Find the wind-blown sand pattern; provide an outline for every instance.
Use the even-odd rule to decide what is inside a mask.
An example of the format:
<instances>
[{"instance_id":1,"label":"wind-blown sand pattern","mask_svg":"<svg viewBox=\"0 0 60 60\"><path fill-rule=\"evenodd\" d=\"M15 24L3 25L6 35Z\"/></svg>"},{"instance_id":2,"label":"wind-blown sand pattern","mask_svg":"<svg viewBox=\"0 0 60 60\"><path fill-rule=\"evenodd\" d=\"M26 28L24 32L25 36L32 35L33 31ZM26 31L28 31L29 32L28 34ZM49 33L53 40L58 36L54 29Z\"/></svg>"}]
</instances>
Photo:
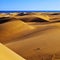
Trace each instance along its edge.
<instances>
[{"instance_id":1,"label":"wind-blown sand pattern","mask_svg":"<svg viewBox=\"0 0 60 60\"><path fill-rule=\"evenodd\" d=\"M23 57L27 60L60 60L60 13L51 12L51 13L44 12L40 13L42 12L27 13L24 12L24 13L7 14L5 14L9 16L7 18L5 15L0 17L3 19L0 19L0 21L2 20L4 21L0 22L0 42L1 42L9 48L18 54ZM3 18L4 17L6 18ZM9 18L11 19L8 19Z\"/></svg>"}]
</instances>

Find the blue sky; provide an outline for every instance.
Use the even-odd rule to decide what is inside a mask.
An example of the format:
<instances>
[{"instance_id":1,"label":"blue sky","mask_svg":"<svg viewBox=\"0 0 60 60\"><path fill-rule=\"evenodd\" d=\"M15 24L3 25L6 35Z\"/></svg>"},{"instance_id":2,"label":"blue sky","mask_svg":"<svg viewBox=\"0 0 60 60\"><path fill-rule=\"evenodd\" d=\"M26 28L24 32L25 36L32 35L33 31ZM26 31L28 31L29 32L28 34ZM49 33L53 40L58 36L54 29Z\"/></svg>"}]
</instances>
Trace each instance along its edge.
<instances>
[{"instance_id":1,"label":"blue sky","mask_svg":"<svg viewBox=\"0 0 60 60\"><path fill-rule=\"evenodd\" d=\"M60 0L0 0L0 10L60 10Z\"/></svg>"}]
</instances>

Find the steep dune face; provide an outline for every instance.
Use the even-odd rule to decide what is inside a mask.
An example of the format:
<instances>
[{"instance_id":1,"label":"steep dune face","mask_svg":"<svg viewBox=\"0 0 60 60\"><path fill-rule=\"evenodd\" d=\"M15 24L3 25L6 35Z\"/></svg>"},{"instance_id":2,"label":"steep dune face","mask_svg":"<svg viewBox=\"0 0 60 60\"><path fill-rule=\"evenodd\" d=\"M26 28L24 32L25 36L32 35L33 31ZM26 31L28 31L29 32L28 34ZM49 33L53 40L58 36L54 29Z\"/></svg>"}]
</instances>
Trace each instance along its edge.
<instances>
[{"instance_id":1,"label":"steep dune face","mask_svg":"<svg viewBox=\"0 0 60 60\"><path fill-rule=\"evenodd\" d=\"M16 21L11 21L0 25L0 42L4 43L9 42L14 40L11 39L14 39L18 37L24 36L24 35L29 33L27 32L31 32L34 28L31 26L30 26L23 22L18 20L14 20Z\"/></svg>"},{"instance_id":2,"label":"steep dune face","mask_svg":"<svg viewBox=\"0 0 60 60\"><path fill-rule=\"evenodd\" d=\"M10 48L15 51L15 52L19 54L25 58L29 60L30 59L31 60L35 59L33 60L38 60L41 58L38 56L43 56L41 55L46 54L49 56L49 55L53 56L51 55L56 56L54 55L60 53L60 23L54 23L52 24L47 24L47 28L45 28L41 30L38 32L32 33L34 34L29 35L24 38L23 36L23 39L20 41L18 41L6 44L6 46ZM41 28L40 27L40 29L41 29ZM47 55L45 55L45 56L46 56Z\"/></svg>"}]
</instances>

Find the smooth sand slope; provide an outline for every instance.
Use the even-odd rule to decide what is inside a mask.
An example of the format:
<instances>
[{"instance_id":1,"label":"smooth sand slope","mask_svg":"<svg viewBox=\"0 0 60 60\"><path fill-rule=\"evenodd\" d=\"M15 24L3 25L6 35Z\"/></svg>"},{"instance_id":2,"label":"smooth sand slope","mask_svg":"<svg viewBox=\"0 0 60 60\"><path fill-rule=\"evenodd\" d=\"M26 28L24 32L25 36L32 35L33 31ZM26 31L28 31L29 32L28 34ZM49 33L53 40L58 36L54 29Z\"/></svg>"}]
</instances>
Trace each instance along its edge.
<instances>
[{"instance_id":1,"label":"smooth sand slope","mask_svg":"<svg viewBox=\"0 0 60 60\"><path fill-rule=\"evenodd\" d=\"M17 54L11 50L7 48L7 47L0 43L0 60L27 60Z\"/></svg>"},{"instance_id":2,"label":"smooth sand slope","mask_svg":"<svg viewBox=\"0 0 60 60\"><path fill-rule=\"evenodd\" d=\"M23 36L34 30L34 27L31 26L19 20L17 20L13 21L7 22L3 24L0 24L0 42L5 43L12 41L14 41L11 39L15 39L15 38Z\"/></svg>"},{"instance_id":3,"label":"smooth sand slope","mask_svg":"<svg viewBox=\"0 0 60 60\"><path fill-rule=\"evenodd\" d=\"M26 36L21 39L23 40L19 41L13 42L6 44L5 45L10 48L14 51L22 56L28 60L42 60L41 57L44 53L45 55L46 56L47 54L47 59L49 60L53 60L49 58L51 54L52 57L52 55L55 56L55 54L59 54L60 52L60 23L53 23L51 24L47 24L47 29L46 27L43 29L39 28L42 30L39 30L36 32ZM45 58L46 58L46 57L45 57Z\"/></svg>"}]
</instances>

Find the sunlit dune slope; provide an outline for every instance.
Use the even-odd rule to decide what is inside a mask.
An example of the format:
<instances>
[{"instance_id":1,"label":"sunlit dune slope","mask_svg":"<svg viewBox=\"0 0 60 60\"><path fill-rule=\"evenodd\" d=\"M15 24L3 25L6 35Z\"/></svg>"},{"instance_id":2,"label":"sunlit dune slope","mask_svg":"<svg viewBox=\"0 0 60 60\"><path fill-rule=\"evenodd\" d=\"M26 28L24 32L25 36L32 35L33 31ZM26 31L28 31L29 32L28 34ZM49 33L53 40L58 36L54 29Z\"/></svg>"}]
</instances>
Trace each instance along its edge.
<instances>
[{"instance_id":1,"label":"sunlit dune slope","mask_svg":"<svg viewBox=\"0 0 60 60\"><path fill-rule=\"evenodd\" d=\"M23 35L27 34L33 30L34 30L34 27L30 26L27 24L21 21L17 20L16 21L12 21L4 23L5 24L0 24L0 42L4 43L9 42L14 40L11 39L14 39L18 37L25 36Z\"/></svg>"},{"instance_id":2,"label":"sunlit dune slope","mask_svg":"<svg viewBox=\"0 0 60 60\"><path fill-rule=\"evenodd\" d=\"M44 28L44 29L40 30L37 31L37 32L33 33L24 37L22 39L21 41L11 42L11 43L6 44L7 47L11 48L12 50L14 50L16 53L20 54L22 56L25 58L29 60L29 59L32 60L35 59L35 60L39 60L38 58L39 58L38 56L40 56L41 54L54 54L60 52L60 23L52 23L52 24L47 24L47 28ZM40 29L41 29L41 28ZM37 57L36 56L37 56ZM31 58L31 59L30 58ZM33 59L32 59L33 58Z\"/></svg>"},{"instance_id":3,"label":"sunlit dune slope","mask_svg":"<svg viewBox=\"0 0 60 60\"><path fill-rule=\"evenodd\" d=\"M11 50L7 48L7 47L0 43L0 60L25 60L25 59L17 54Z\"/></svg>"}]
</instances>

